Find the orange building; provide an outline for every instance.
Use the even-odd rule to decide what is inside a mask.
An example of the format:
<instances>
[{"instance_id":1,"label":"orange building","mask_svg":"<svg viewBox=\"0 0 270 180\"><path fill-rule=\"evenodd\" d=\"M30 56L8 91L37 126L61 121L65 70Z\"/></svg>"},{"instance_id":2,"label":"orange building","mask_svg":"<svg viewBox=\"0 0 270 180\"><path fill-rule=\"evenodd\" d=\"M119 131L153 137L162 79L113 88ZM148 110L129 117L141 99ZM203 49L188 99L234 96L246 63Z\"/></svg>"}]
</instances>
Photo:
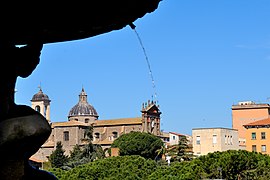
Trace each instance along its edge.
<instances>
[{"instance_id":1,"label":"orange building","mask_svg":"<svg viewBox=\"0 0 270 180\"><path fill-rule=\"evenodd\" d=\"M255 122L259 120L266 119L269 117L270 105L268 104L258 104L252 101L243 101L245 102L240 102L236 105L233 105L232 108L232 127L233 129L237 129L239 134L239 145L241 146L245 146L246 142L245 138L246 136L246 130L243 125L249 124L250 123Z\"/></svg>"},{"instance_id":2,"label":"orange building","mask_svg":"<svg viewBox=\"0 0 270 180\"><path fill-rule=\"evenodd\" d=\"M244 127L246 130L246 150L249 151L259 152L261 153L270 155L270 146L269 142L270 138L270 118L268 118L266 119L257 121L244 125Z\"/></svg>"}]
</instances>

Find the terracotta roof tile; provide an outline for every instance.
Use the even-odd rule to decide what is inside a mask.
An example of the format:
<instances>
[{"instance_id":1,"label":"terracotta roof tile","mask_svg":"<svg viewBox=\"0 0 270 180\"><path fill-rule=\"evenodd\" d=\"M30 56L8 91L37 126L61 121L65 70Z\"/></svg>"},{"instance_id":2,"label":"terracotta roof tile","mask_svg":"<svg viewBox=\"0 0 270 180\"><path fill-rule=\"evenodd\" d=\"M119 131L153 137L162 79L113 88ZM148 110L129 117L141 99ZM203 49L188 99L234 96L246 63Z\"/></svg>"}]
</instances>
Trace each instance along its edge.
<instances>
[{"instance_id":1,"label":"terracotta roof tile","mask_svg":"<svg viewBox=\"0 0 270 180\"><path fill-rule=\"evenodd\" d=\"M43 147L54 147L54 142L52 141L47 141L49 142L45 142L42 146Z\"/></svg>"},{"instance_id":2,"label":"terracotta roof tile","mask_svg":"<svg viewBox=\"0 0 270 180\"><path fill-rule=\"evenodd\" d=\"M124 118L120 119L104 120L97 120L94 124L94 126L106 126L121 125L126 125L141 124L142 122L142 121L141 117L138 117L134 118Z\"/></svg>"},{"instance_id":3,"label":"terracotta roof tile","mask_svg":"<svg viewBox=\"0 0 270 180\"><path fill-rule=\"evenodd\" d=\"M32 156L29 158L29 160L40 163L45 162Z\"/></svg>"},{"instance_id":4,"label":"terracotta roof tile","mask_svg":"<svg viewBox=\"0 0 270 180\"><path fill-rule=\"evenodd\" d=\"M62 127L69 126L67 127L74 126L90 126L88 124L83 122L72 120L71 121L61 122L56 122L52 123L52 127Z\"/></svg>"},{"instance_id":5,"label":"terracotta roof tile","mask_svg":"<svg viewBox=\"0 0 270 180\"><path fill-rule=\"evenodd\" d=\"M266 125L270 125L270 118L266 118L268 119L259 120L248 124L243 125L246 126L257 126Z\"/></svg>"},{"instance_id":6,"label":"terracotta roof tile","mask_svg":"<svg viewBox=\"0 0 270 180\"><path fill-rule=\"evenodd\" d=\"M168 133L180 136L184 136L186 135L174 132L170 132Z\"/></svg>"}]
</instances>

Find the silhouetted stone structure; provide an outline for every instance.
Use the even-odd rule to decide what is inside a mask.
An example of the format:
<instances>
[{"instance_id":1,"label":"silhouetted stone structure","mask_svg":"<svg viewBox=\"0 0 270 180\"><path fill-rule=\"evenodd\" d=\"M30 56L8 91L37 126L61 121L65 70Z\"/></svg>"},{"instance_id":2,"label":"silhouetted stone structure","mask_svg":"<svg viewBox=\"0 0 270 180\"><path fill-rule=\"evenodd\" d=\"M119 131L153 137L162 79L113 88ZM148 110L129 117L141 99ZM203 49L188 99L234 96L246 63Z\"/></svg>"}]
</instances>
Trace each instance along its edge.
<instances>
[{"instance_id":1,"label":"silhouetted stone structure","mask_svg":"<svg viewBox=\"0 0 270 180\"><path fill-rule=\"evenodd\" d=\"M29 157L34 154L47 139L51 132L50 126L45 118L39 113L27 106L14 104L14 92L17 76L24 78L29 76L39 63L39 59L43 44L50 43L76 40L90 37L120 29L128 25L132 25L135 20L144 16L145 14L150 13L157 9L158 5L161 0L100 0L78 1L24 1L13 0L0 3L2 10L0 13L1 26L0 31L0 54L2 66L0 73L1 77L0 100L0 180L56 179L55 176L45 171L36 169L29 165ZM18 49L15 45L27 45Z\"/></svg>"}]
</instances>

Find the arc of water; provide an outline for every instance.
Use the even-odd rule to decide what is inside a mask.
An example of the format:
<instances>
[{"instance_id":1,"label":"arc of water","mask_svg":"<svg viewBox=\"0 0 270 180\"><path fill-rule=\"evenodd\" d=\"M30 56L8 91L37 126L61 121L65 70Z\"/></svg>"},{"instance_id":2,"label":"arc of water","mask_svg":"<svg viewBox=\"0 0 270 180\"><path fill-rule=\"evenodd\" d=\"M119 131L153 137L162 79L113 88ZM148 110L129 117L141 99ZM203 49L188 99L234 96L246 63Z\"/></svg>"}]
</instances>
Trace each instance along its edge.
<instances>
[{"instance_id":1,"label":"arc of water","mask_svg":"<svg viewBox=\"0 0 270 180\"><path fill-rule=\"evenodd\" d=\"M130 26L134 31L138 39L142 49L145 56L145 57L147 64L148 68L150 77L152 82L152 86L154 90L154 96L157 100L157 94L155 88L156 88L154 79L150 64L148 57L148 56L145 49L139 34L136 30L135 28L136 26L132 23L128 25L130 25Z\"/></svg>"}]
</instances>

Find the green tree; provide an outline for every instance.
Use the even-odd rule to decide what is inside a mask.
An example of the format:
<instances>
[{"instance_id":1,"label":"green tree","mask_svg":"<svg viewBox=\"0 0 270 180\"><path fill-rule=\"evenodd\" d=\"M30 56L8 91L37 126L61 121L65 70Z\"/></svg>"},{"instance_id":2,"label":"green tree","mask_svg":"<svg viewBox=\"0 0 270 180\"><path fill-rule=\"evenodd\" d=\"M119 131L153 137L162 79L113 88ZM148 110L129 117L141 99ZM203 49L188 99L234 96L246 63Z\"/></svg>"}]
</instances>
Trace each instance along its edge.
<instances>
[{"instance_id":1,"label":"green tree","mask_svg":"<svg viewBox=\"0 0 270 180\"><path fill-rule=\"evenodd\" d=\"M167 154L167 148L164 143L160 148L156 150L157 156L156 154L155 160L164 159L165 159L165 155Z\"/></svg>"},{"instance_id":2,"label":"green tree","mask_svg":"<svg viewBox=\"0 0 270 180\"><path fill-rule=\"evenodd\" d=\"M85 145L81 147L78 145L76 145L74 146L72 151L70 151L70 155L67 162L65 167L63 168L68 170L77 166L91 162L97 159L102 159L105 157L105 153L100 145L97 145L92 143L93 139L93 125L90 125L88 129L86 129L84 135L84 139L82 139L82 140L87 143Z\"/></svg>"},{"instance_id":3,"label":"green tree","mask_svg":"<svg viewBox=\"0 0 270 180\"><path fill-rule=\"evenodd\" d=\"M179 142L178 145L178 150L177 154L181 159L186 160L190 160L190 153L189 148L188 141L186 137L187 136L180 136Z\"/></svg>"},{"instance_id":4,"label":"green tree","mask_svg":"<svg viewBox=\"0 0 270 180\"><path fill-rule=\"evenodd\" d=\"M83 161L82 163L82 151L79 145L77 143L73 148L71 152L70 150L70 156L68 157L68 161L65 165L64 169L70 169L75 167L84 163Z\"/></svg>"},{"instance_id":5,"label":"green tree","mask_svg":"<svg viewBox=\"0 0 270 180\"><path fill-rule=\"evenodd\" d=\"M84 140L88 142L86 143L88 144L84 145L82 152L82 157L85 163L90 162L97 159L103 159L105 157L105 153L102 148L101 145L95 144L92 143L93 139L93 125L92 123L86 131L85 130L84 136Z\"/></svg>"},{"instance_id":6,"label":"green tree","mask_svg":"<svg viewBox=\"0 0 270 180\"><path fill-rule=\"evenodd\" d=\"M229 151L209 153L205 156L201 156L193 160L192 162L198 165L204 169L204 173L208 175L204 178L213 179L219 178L228 179L266 179L269 177L269 173L264 173L264 171L270 170L269 161L270 156L266 156L259 153L246 151L247 150L227 150Z\"/></svg>"},{"instance_id":7,"label":"green tree","mask_svg":"<svg viewBox=\"0 0 270 180\"><path fill-rule=\"evenodd\" d=\"M190 180L194 180L205 179L202 177L205 177L204 172L204 170L199 165L192 163L189 161L184 161L180 162L176 161L178 162L172 162L170 166L158 166L151 174L148 178L147 180Z\"/></svg>"},{"instance_id":8,"label":"green tree","mask_svg":"<svg viewBox=\"0 0 270 180\"><path fill-rule=\"evenodd\" d=\"M155 170L157 166L154 160L144 158L135 154L134 156L127 156L109 157L104 159L100 159L74 168L61 174L59 172L59 178L61 175L61 180L99 180L116 180L120 179L131 180L141 180L145 179Z\"/></svg>"},{"instance_id":9,"label":"green tree","mask_svg":"<svg viewBox=\"0 0 270 180\"><path fill-rule=\"evenodd\" d=\"M242 150L229 150L222 152L215 152L200 156L189 161L178 161L172 162L170 166L166 166L160 165L153 160L144 158L137 155L113 157L97 160L74 168L68 171L63 171L56 168L49 170L52 172L61 180L74 179L82 180L87 179L116 179L139 180L143 179L152 180L174 180L221 179L235 180L240 179L265 180L270 179L270 156L259 153Z\"/></svg>"},{"instance_id":10,"label":"green tree","mask_svg":"<svg viewBox=\"0 0 270 180\"><path fill-rule=\"evenodd\" d=\"M112 143L111 147L118 147L120 156L129 155L139 155L145 158L155 159L157 155L157 151L163 144L162 140L158 137L152 134L144 132L129 132L131 133L124 134L119 137Z\"/></svg>"},{"instance_id":11,"label":"green tree","mask_svg":"<svg viewBox=\"0 0 270 180\"><path fill-rule=\"evenodd\" d=\"M72 152L71 150L70 153L69 159L74 160L81 158L82 154L82 151L79 145L77 143L73 148Z\"/></svg>"},{"instance_id":12,"label":"green tree","mask_svg":"<svg viewBox=\"0 0 270 180\"><path fill-rule=\"evenodd\" d=\"M186 136L181 136L180 135L179 140L177 145L170 146L168 149L168 156L169 154L172 158L172 161L189 161L193 158L193 154L192 149L188 143Z\"/></svg>"},{"instance_id":13,"label":"green tree","mask_svg":"<svg viewBox=\"0 0 270 180\"><path fill-rule=\"evenodd\" d=\"M65 155L65 150L63 149L61 141L58 141L56 147L56 148L49 157L49 160L51 164L52 168L59 168L65 165L65 164L68 160L68 156Z\"/></svg>"}]
</instances>

